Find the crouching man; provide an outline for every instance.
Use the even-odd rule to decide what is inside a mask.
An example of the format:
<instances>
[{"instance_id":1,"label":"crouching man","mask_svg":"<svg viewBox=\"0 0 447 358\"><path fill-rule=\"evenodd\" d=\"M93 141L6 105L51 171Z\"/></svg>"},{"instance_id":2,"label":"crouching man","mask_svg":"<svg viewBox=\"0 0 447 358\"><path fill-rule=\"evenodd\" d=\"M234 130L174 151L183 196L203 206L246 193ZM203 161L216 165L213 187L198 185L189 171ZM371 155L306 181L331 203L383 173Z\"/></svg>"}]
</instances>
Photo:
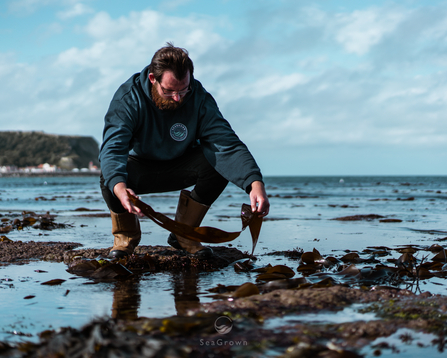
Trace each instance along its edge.
<instances>
[{"instance_id":1,"label":"crouching man","mask_svg":"<svg viewBox=\"0 0 447 358\"><path fill-rule=\"evenodd\" d=\"M262 217L269 213L269 203L262 179L261 171L245 144L240 140L219 110L215 100L193 76L194 70L193 63L186 50L169 43L155 53L150 64L139 73L133 75L117 90L106 113L102 144L99 157L102 171L100 183L103 196L111 213L114 244L108 256L120 258L131 254L140 242L141 233L138 217L142 212L130 202L127 192L133 195L181 190L175 220L196 227L200 225L209 208L222 192L230 181L248 193L252 209ZM171 234L168 238L168 243L175 248L205 259L213 255L212 249L192 240ZM183 189L194 186L191 192Z\"/></svg>"}]
</instances>

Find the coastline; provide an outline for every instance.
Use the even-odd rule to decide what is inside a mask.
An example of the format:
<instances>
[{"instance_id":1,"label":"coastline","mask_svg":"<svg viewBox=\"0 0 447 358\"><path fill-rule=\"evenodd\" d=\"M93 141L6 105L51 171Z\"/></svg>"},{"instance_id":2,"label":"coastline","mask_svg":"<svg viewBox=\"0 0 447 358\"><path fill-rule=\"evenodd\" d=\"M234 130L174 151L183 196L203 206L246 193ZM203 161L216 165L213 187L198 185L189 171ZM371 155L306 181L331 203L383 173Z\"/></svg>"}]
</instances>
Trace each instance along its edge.
<instances>
[{"instance_id":1,"label":"coastline","mask_svg":"<svg viewBox=\"0 0 447 358\"><path fill-rule=\"evenodd\" d=\"M69 171L47 172L12 172L0 173L0 178L5 177L57 177L64 176L68 177L71 176L75 177L88 176L100 176L101 172L100 169L96 171L81 171L77 172Z\"/></svg>"}]
</instances>

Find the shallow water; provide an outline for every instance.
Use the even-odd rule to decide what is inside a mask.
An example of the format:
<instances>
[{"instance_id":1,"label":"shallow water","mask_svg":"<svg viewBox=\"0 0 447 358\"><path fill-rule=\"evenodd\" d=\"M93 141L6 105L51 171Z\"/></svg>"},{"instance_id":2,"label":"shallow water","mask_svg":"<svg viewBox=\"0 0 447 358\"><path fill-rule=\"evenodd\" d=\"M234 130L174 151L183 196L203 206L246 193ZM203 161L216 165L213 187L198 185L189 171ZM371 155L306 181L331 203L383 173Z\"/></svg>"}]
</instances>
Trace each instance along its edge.
<instances>
[{"instance_id":1,"label":"shallow water","mask_svg":"<svg viewBox=\"0 0 447 358\"><path fill-rule=\"evenodd\" d=\"M385 358L399 357L403 356L407 358L418 358L424 356L434 357L445 356L446 354L443 349L433 345L433 341L439 338L435 335L418 332L403 328L405 329L400 329L389 337L379 338L372 342L372 344L358 352L366 357L379 356Z\"/></svg>"},{"instance_id":2,"label":"shallow water","mask_svg":"<svg viewBox=\"0 0 447 358\"><path fill-rule=\"evenodd\" d=\"M346 307L342 310L334 312L332 311L321 311L317 313L307 313L296 315L290 315L269 319L264 325L264 329L274 329L277 327L297 323L311 322L314 324L322 324L335 323L339 324L348 322L363 321L369 321L378 319L374 313L364 313L358 312L366 306L362 304L353 304L352 306Z\"/></svg>"},{"instance_id":3,"label":"shallow water","mask_svg":"<svg viewBox=\"0 0 447 358\"><path fill-rule=\"evenodd\" d=\"M431 246L434 242L445 247L444 242L436 241L447 236L447 177L266 177L267 190L271 197L271 213L264 222L255 252L257 266L285 264L296 270L298 263L283 256L272 256L267 253L298 248L309 251L315 248L324 256L342 256L346 250L362 250L369 246L386 246L392 248L409 244ZM196 274L188 273L175 275L168 273L146 274L125 282L92 284L90 280L69 274L64 264L35 261L31 264L0 266L0 294L3 312L0 316L0 341L38 341L37 332L64 326L79 327L98 316L161 317L184 313L188 306L213 300L207 290L220 284L233 285L256 281L256 273L236 273L231 266L217 272ZM52 177L0 178L0 214L6 216L24 211L49 212L57 215L56 222L70 223L73 227L45 232L33 229L9 232L6 236L12 240L33 241L62 241L79 242L86 248L103 248L112 246L111 224L109 218L83 217L84 212L74 211L82 207L102 213L107 211L99 190L98 177ZM241 230L240 207L243 202L248 203L248 195L230 184L210 210L202 225L213 226L228 231ZM173 216L177 204L178 192L140 197L157 211ZM166 245L167 232L148 219L142 219L142 245ZM401 223L381 223L377 221L338 221L330 219L344 216L376 214L391 218L402 219ZM423 281L417 289L446 295L445 279L434 278ZM352 306L346 311L309 318L314 321L330 319L341 322L357 314ZM252 245L248 229L230 245L251 253ZM56 278L67 280L57 286L45 286L40 283ZM271 319L268 325L282 324Z\"/></svg>"}]
</instances>

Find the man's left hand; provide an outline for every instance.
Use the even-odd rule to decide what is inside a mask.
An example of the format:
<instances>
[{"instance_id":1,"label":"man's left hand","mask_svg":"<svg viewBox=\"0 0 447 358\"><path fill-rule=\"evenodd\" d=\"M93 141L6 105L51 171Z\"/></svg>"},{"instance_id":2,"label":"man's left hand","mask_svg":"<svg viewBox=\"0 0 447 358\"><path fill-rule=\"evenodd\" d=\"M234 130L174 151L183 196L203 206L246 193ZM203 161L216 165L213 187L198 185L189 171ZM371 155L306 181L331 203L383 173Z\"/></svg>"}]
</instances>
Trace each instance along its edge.
<instances>
[{"instance_id":1,"label":"man's left hand","mask_svg":"<svg viewBox=\"0 0 447 358\"><path fill-rule=\"evenodd\" d=\"M264 217L268 215L270 205L264 185L261 181L254 181L251 185L251 190L249 195L250 197L251 207L253 212L258 212L259 217Z\"/></svg>"}]
</instances>

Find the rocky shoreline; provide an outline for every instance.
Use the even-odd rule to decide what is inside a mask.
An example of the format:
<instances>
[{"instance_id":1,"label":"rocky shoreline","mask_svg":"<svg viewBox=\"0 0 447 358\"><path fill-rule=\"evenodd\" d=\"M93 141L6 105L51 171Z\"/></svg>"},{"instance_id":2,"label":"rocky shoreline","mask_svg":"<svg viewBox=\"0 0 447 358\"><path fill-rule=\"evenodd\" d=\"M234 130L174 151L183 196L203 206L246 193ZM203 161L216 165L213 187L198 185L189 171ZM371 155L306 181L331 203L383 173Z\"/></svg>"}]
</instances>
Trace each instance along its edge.
<instances>
[{"instance_id":1,"label":"rocky shoreline","mask_svg":"<svg viewBox=\"0 0 447 358\"><path fill-rule=\"evenodd\" d=\"M44 172L21 172L17 171L11 172L4 172L0 173L0 177L57 177L72 177L95 176L99 176L101 171L97 171L81 171L77 172L69 171Z\"/></svg>"}]
</instances>

